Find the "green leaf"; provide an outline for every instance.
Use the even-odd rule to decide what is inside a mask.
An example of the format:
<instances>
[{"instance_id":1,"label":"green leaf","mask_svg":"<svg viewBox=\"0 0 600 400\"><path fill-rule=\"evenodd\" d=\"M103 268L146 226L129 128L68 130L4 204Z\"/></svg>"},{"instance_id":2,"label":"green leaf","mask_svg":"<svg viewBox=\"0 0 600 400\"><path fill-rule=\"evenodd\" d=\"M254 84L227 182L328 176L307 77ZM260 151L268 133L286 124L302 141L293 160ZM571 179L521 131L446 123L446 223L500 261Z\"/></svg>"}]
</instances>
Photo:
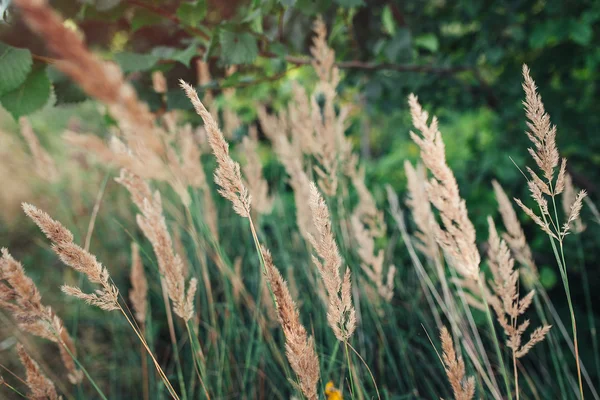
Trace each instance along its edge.
<instances>
[{"instance_id":1,"label":"green leaf","mask_svg":"<svg viewBox=\"0 0 600 400\"><path fill-rule=\"evenodd\" d=\"M543 266L540 270L540 277L539 275L540 282L544 288L548 290L552 289L556 284L558 280L557 276L555 272L552 268L545 266Z\"/></svg>"},{"instance_id":2,"label":"green leaf","mask_svg":"<svg viewBox=\"0 0 600 400\"><path fill-rule=\"evenodd\" d=\"M45 68L33 70L22 84L17 88L5 94L0 97L0 102L5 109L16 119L24 115L30 114L46 105L51 95L51 84L46 72Z\"/></svg>"},{"instance_id":3,"label":"green leaf","mask_svg":"<svg viewBox=\"0 0 600 400\"><path fill-rule=\"evenodd\" d=\"M279 2L282 6L287 7L291 7L295 5L296 1L297 0L279 0Z\"/></svg>"},{"instance_id":4,"label":"green leaf","mask_svg":"<svg viewBox=\"0 0 600 400\"><path fill-rule=\"evenodd\" d=\"M582 21L574 21L570 24L569 38L574 42L580 45L585 46L589 44L593 36L593 31L592 26Z\"/></svg>"},{"instance_id":5,"label":"green leaf","mask_svg":"<svg viewBox=\"0 0 600 400\"><path fill-rule=\"evenodd\" d=\"M183 64L187 67L190 65L192 58L198 54L198 48L196 44L192 42L186 49L178 51L170 58Z\"/></svg>"},{"instance_id":6,"label":"green leaf","mask_svg":"<svg viewBox=\"0 0 600 400\"><path fill-rule=\"evenodd\" d=\"M185 65L185 66L189 66L191 59L198 54L198 45L194 42L184 49L178 49L176 48L163 46L155 47L150 54L151 58L155 58L156 61L163 60L172 60L177 61Z\"/></svg>"},{"instance_id":7,"label":"green leaf","mask_svg":"<svg viewBox=\"0 0 600 400\"><path fill-rule=\"evenodd\" d=\"M144 9L136 8L135 13L131 20L131 32L133 33L142 28L148 26L157 25L163 21L163 17Z\"/></svg>"},{"instance_id":8,"label":"green leaf","mask_svg":"<svg viewBox=\"0 0 600 400\"><path fill-rule=\"evenodd\" d=\"M226 64L245 64L252 63L258 55L258 47L255 37L248 33L239 33L223 30L220 33L220 43L222 51L222 58Z\"/></svg>"},{"instance_id":9,"label":"green leaf","mask_svg":"<svg viewBox=\"0 0 600 400\"><path fill-rule=\"evenodd\" d=\"M178 8L176 13L179 19L185 24L190 26L195 27L206 17L207 11L207 6L205 1L201 0L202 1L196 1L192 3L185 2L181 4Z\"/></svg>"},{"instance_id":10,"label":"green leaf","mask_svg":"<svg viewBox=\"0 0 600 400\"><path fill-rule=\"evenodd\" d=\"M144 54L125 52L121 52L114 55L115 60L119 65L125 74L126 73L140 71L145 71L150 69L162 58L154 54Z\"/></svg>"},{"instance_id":11,"label":"green leaf","mask_svg":"<svg viewBox=\"0 0 600 400\"><path fill-rule=\"evenodd\" d=\"M183 91L178 88L176 89L167 91L166 96L167 110L173 110L175 109L180 110L192 110L193 106Z\"/></svg>"},{"instance_id":12,"label":"green leaf","mask_svg":"<svg viewBox=\"0 0 600 400\"><path fill-rule=\"evenodd\" d=\"M429 33L427 34L421 35L415 38L414 43L416 47L422 48L428 50L433 53L437 52L439 48L439 44L438 39L434 34Z\"/></svg>"},{"instance_id":13,"label":"green leaf","mask_svg":"<svg viewBox=\"0 0 600 400\"><path fill-rule=\"evenodd\" d=\"M160 46L159 46L152 48L151 55L156 57L162 60L167 59L171 59L178 50L179 49L173 48L175 47Z\"/></svg>"},{"instance_id":14,"label":"green leaf","mask_svg":"<svg viewBox=\"0 0 600 400\"><path fill-rule=\"evenodd\" d=\"M387 5L384 9L382 13L382 22L383 28L386 33L390 35L394 35L396 28L394 20L392 14L391 9L389 5Z\"/></svg>"},{"instance_id":15,"label":"green leaf","mask_svg":"<svg viewBox=\"0 0 600 400\"><path fill-rule=\"evenodd\" d=\"M343 7L347 7L347 8L360 6L364 5L364 1L362 0L335 0L336 3Z\"/></svg>"},{"instance_id":16,"label":"green leaf","mask_svg":"<svg viewBox=\"0 0 600 400\"><path fill-rule=\"evenodd\" d=\"M410 57L411 45L412 40L411 35L409 30L405 28L400 28L402 29L398 29L394 37L389 40L385 47L385 54L389 61L393 62L397 62L401 59L404 60Z\"/></svg>"},{"instance_id":17,"label":"green leaf","mask_svg":"<svg viewBox=\"0 0 600 400\"><path fill-rule=\"evenodd\" d=\"M96 0L95 2L95 6L97 10L101 11L105 11L110 10L114 8L119 5L120 1L121 0Z\"/></svg>"},{"instance_id":18,"label":"green leaf","mask_svg":"<svg viewBox=\"0 0 600 400\"><path fill-rule=\"evenodd\" d=\"M23 83L31 70L32 63L32 59L30 51L26 49L19 49L12 47L0 42L0 95L13 90Z\"/></svg>"}]
</instances>

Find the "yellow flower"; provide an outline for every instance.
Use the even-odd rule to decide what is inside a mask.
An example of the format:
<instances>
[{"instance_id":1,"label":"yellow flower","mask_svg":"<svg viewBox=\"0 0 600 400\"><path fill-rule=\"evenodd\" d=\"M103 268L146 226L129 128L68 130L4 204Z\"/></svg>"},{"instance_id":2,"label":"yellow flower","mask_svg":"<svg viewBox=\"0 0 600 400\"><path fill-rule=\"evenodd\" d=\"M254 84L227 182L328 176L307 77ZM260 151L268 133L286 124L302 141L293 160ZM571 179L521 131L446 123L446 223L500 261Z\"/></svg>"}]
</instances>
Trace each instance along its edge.
<instances>
[{"instance_id":1,"label":"yellow flower","mask_svg":"<svg viewBox=\"0 0 600 400\"><path fill-rule=\"evenodd\" d=\"M325 388L325 392L327 400L343 400L342 392L335 388L334 384L331 380L326 384Z\"/></svg>"}]
</instances>

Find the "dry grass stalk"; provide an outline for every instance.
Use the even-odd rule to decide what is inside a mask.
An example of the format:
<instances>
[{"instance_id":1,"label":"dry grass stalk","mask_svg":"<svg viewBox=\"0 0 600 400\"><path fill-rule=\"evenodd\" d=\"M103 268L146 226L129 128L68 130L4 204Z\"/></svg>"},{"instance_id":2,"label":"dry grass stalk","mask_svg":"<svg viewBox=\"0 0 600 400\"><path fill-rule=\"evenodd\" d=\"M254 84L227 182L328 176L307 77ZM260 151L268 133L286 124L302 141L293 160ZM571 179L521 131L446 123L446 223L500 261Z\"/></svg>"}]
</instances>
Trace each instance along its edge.
<instances>
[{"instance_id":1,"label":"dry grass stalk","mask_svg":"<svg viewBox=\"0 0 600 400\"><path fill-rule=\"evenodd\" d=\"M426 170L420 162L415 169L410 162L405 160L404 167L407 178L408 196L406 200L406 204L410 209L417 228L415 235L417 239L415 246L427 257L431 260L435 260L438 256L439 252L435 236L434 228L436 225L435 218L428 198L426 186L427 179Z\"/></svg>"},{"instance_id":2,"label":"dry grass stalk","mask_svg":"<svg viewBox=\"0 0 600 400\"><path fill-rule=\"evenodd\" d=\"M120 309L118 302L119 292L117 288L111 281L108 271L101 263L97 261L96 257L73 242L73 234L59 222L51 218L48 214L32 205L23 202L23 208L25 212L38 226L53 244L52 249L58 255L62 262L74 269L76 271L85 274L91 282L100 285L101 288L90 294L82 292L79 287L64 285L60 288L63 292L69 295L83 300L89 304L97 306L102 309L108 311Z\"/></svg>"},{"instance_id":3,"label":"dry grass stalk","mask_svg":"<svg viewBox=\"0 0 600 400\"><path fill-rule=\"evenodd\" d=\"M246 163L242 168L244 174L245 182L251 197L254 201L254 210L260 214L268 214L272 211L273 205L273 199L269 194L269 189L267 181L263 178L262 164L257 150L258 144L258 140L251 135L243 138L242 143L243 148L246 159ZM256 132L256 127L252 126L249 130Z\"/></svg>"},{"instance_id":4,"label":"dry grass stalk","mask_svg":"<svg viewBox=\"0 0 600 400\"><path fill-rule=\"evenodd\" d=\"M287 111L287 121L285 121L292 131L294 141L300 150L305 154L309 155L317 153L314 128L312 122L310 99L305 88L296 82L292 82L292 101L288 104ZM287 133L287 130L282 131Z\"/></svg>"},{"instance_id":5,"label":"dry grass stalk","mask_svg":"<svg viewBox=\"0 0 600 400\"><path fill-rule=\"evenodd\" d=\"M147 295L148 287L143 265L139 252L139 246L133 241L131 246L132 254L131 280L132 288L129 293L130 300L134 310L137 321L143 326L146 320L147 304Z\"/></svg>"},{"instance_id":6,"label":"dry grass stalk","mask_svg":"<svg viewBox=\"0 0 600 400\"><path fill-rule=\"evenodd\" d=\"M316 253L313 257L313 261L319 271L328 294L328 322L338 340L345 342L351 337L356 327L356 319L355 310L352 304L351 293L350 268L346 268L343 281L341 277L342 259L331 228L332 223L328 209L324 199L322 198L316 185L311 182L311 193L309 201L312 212L316 236L310 236L310 241Z\"/></svg>"},{"instance_id":7,"label":"dry grass stalk","mask_svg":"<svg viewBox=\"0 0 600 400\"><path fill-rule=\"evenodd\" d=\"M428 197L435 208L439 210L444 229L438 225L434 226L436 240L444 251L452 266L462 275L466 278L477 281L479 277L480 256L476 244L476 233L473 225L468 216L465 201L460 197L458 185L452 171L446 163L445 148L438 126L438 122L435 116L428 126L429 115L418 102L417 97L411 94L409 100L413 125L422 133L421 137L411 131L412 140L421 148L421 157L426 167L431 171L433 178L428 182L427 189Z\"/></svg>"},{"instance_id":8,"label":"dry grass stalk","mask_svg":"<svg viewBox=\"0 0 600 400\"><path fill-rule=\"evenodd\" d=\"M390 302L393 296L394 290L394 279L396 271L396 267L390 264L387 273L384 277L384 253L382 249L375 253L375 244L374 237L371 231L365 228L358 215L354 214L351 218L354 236L358 246L358 254L362 261L361 268L371 282L377 290L377 292L385 301Z\"/></svg>"},{"instance_id":9,"label":"dry grass stalk","mask_svg":"<svg viewBox=\"0 0 600 400\"><path fill-rule=\"evenodd\" d=\"M338 115L336 115L335 108L336 88L340 80L339 70L335 64L335 52L327 45L327 30L324 22L319 16L314 24L315 36L313 40L313 45L310 50L313 57L312 66L320 79L310 99L310 114L314 131L312 151L319 164L315 167L315 171L319 177L319 185L322 191L329 196L334 196L337 190L338 182L338 173L342 171L351 154L351 145L344 136L346 118L349 111L347 107L342 107ZM318 103L318 94L323 94L324 100L323 110Z\"/></svg>"},{"instance_id":10,"label":"dry grass stalk","mask_svg":"<svg viewBox=\"0 0 600 400\"><path fill-rule=\"evenodd\" d=\"M300 232L304 239L308 242L310 241L309 237L315 233L310 207L306 200L310 195L310 180L304 168L303 162L302 143L306 143L296 135L297 130L294 129L291 139L286 135L289 130L288 115L291 115L291 111L285 112L281 112L278 117L272 116L268 114L263 106L259 106L257 110L258 115L263 131L272 142L275 153L285 169L289 177L289 183L293 190L296 208L296 221ZM290 110L294 107L290 106Z\"/></svg>"},{"instance_id":11,"label":"dry grass stalk","mask_svg":"<svg viewBox=\"0 0 600 400\"><path fill-rule=\"evenodd\" d=\"M544 174L546 181L551 184L554 178L554 169L558 166L559 160L559 154L556 145L556 126L551 124L549 115L546 112L541 97L537 92L537 88L532 78L528 67L524 64L522 73L523 72L524 81L522 85L526 96L524 103L526 115L530 122L526 123L531 132L526 132L528 137L534 145L535 149L531 148L527 149L540 169ZM532 177L541 190L547 194L555 193L558 194L562 191L564 183L564 167L566 160L563 158L561 168L554 191L551 189L552 185L548 186L533 172Z\"/></svg>"},{"instance_id":12,"label":"dry grass stalk","mask_svg":"<svg viewBox=\"0 0 600 400\"><path fill-rule=\"evenodd\" d=\"M318 398L317 391L317 385L320 374L319 360L316 352L313 338L308 335L306 330L301 322L298 310L291 296L287 284L274 264L270 252L263 246L261 249L266 267L266 276L276 302L277 314L285 336L286 344L286 354L292 368L298 376L300 383L300 387L304 395L311 400L315 400Z\"/></svg>"},{"instance_id":13,"label":"dry grass stalk","mask_svg":"<svg viewBox=\"0 0 600 400\"><path fill-rule=\"evenodd\" d=\"M544 326L536 329L528 343L522 344L521 336L529 326L529 319L518 325L518 317L526 312L531 304L535 291L533 290L523 297L519 299L518 278L518 272L514 268L514 261L511 256L506 242L499 237L492 219L488 216L489 232L489 241L488 256L490 268L494 276L493 289L499 301L492 304L495 310L499 322L508 337L507 346L511 348L515 357L519 358L525 355L535 344L543 339L546 333L550 330L550 326Z\"/></svg>"},{"instance_id":14,"label":"dry grass stalk","mask_svg":"<svg viewBox=\"0 0 600 400\"><path fill-rule=\"evenodd\" d=\"M462 357L456 354L452 338L446 327L442 326L440 330L440 336L442 344L443 355L442 357L448 379L453 390L455 400L470 400L474 398L475 390L475 381L474 377L465 378L465 365Z\"/></svg>"},{"instance_id":15,"label":"dry grass stalk","mask_svg":"<svg viewBox=\"0 0 600 400\"><path fill-rule=\"evenodd\" d=\"M208 139L212 149L218 165L214 175L216 184L220 186L219 193L224 197L232 202L234 211L243 217L250 218L251 197L242 179L239 163L233 161L229 154L229 146L215 120L202 103L198 97L197 93L193 87L183 81L180 81L181 86L192 103L196 111L203 119L208 135Z\"/></svg>"},{"instance_id":16,"label":"dry grass stalk","mask_svg":"<svg viewBox=\"0 0 600 400\"><path fill-rule=\"evenodd\" d=\"M584 395L577 335L577 323L569 288L567 266L565 262L563 242L573 225L574 221L578 219L584 200L587 194L585 190L581 190L573 199L568 211L566 220L561 227L556 206L556 196L564 191L566 178L566 158L562 160L556 179L554 181L554 172L559 163L559 155L556 146L556 126L551 124L549 116L546 112L541 97L526 65L523 65L523 70L525 99L524 103L526 114L528 120L527 125L529 129L526 134L535 147L529 149L530 154L543 174L545 181L538 176L531 168L527 168L531 178L527 183L532 196L540 210L541 217L517 199L514 199L523 210L549 237L561 275L568 302L572 328L574 353L576 362L580 396L583 400ZM548 197L550 198L553 209L551 214L548 204ZM559 242L558 250L555 241Z\"/></svg>"},{"instance_id":17,"label":"dry grass stalk","mask_svg":"<svg viewBox=\"0 0 600 400\"><path fill-rule=\"evenodd\" d=\"M40 228L43 232L53 243L52 248L62 261L73 269L86 275L91 282L100 285L102 289L98 289L92 294L83 293L80 288L66 285L61 288L64 293L78 298L107 311L118 310L124 315L151 358L160 376L173 398L179 398L153 355L141 333L134 326L118 301L119 291L110 278L108 271L97 261L96 257L74 243L72 233L57 221L53 220L48 214L25 202L23 208L25 212ZM195 291L195 280L192 280L185 303L183 311L188 311L190 302L193 314L193 295ZM151 204L146 198L142 198L141 194L137 193L131 196L146 203ZM144 185L138 184L133 187L144 189ZM155 201L160 202L160 196L155 196Z\"/></svg>"},{"instance_id":18,"label":"dry grass stalk","mask_svg":"<svg viewBox=\"0 0 600 400\"><path fill-rule=\"evenodd\" d=\"M564 214L567 219L570 219L571 211L577 200L576 190L573 184L571 175L567 173L565 176L565 185L562 202ZM570 228L573 232L577 234L582 233L586 229L586 225L582 221L581 217L579 215L574 219L572 220Z\"/></svg>"},{"instance_id":19,"label":"dry grass stalk","mask_svg":"<svg viewBox=\"0 0 600 400\"><path fill-rule=\"evenodd\" d=\"M152 245L158 261L159 270L166 285L168 294L173 304L173 311L186 322L193 318L194 312L194 297L197 286L197 280L192 277L186 290L183 262L180 256L174 252L172 240L165 221L160 194L157 190L152 196L149 185L141 178L125 170L121 170L121 176L115 180L125 187L130 193L133 201L138 207L142 213L137 215L137 222L140 228Z\"/></svg>"},{"instance_id":20,"label":"dry grass stalk","mask_svg":"<svg viewBox=\"0 0 600 400\"><path fill-rule=\"evenodd\" d=\"M510 248L513 255L518 262L527 268L521 270L526 284L531 287L538 276L538 271L532 255L531 249L528 244L523 230L512 205L508 197L498 182L494 179L492 183L498 204L499 211L501 215L505 228L507 232L501 235Z\"/></svg>"},{"instance_id":21,"label":"dry grass stalk","mask_svg":"<svg viewBox=\"0 0 600 400\"><path fill-rule=\"evenodd\" d=\"M556 240L562 241L569 232L574 222L579 216L583 200L587 194L583 189L575 196L571 196L566 221L561 227L558 221L554 221L548 207L548 202L545 195L553 199L564 190L566 178L566 158L562 159L559 171L555 180L554 173L559 164L559 156L556 144L556 126L551 124L549 116L546 112L541 97L537 92L537 88L531 76L528 67L524 64L523 69L525 101L523 102L528 120L527 125L530 130L525 133L534 145L534 148L528 148L529 152L543 174L545 181L540 178L531 168L527 168L531 178L528 184L532 197L540 208L541 216L537 215L534 211L524 205L519 199L514 199L523 210L541 229Z\"/></svg>"},{"instance_id":22,"label":"dry grass stalk","mask_svg":"<svg viewBox=\"0 0 600 400\"><path fill-rule=\"evenodd\" d=\"M78 371L72 358L64 347L68 348L70 353L76 356L76 351L73 342L62 321L54 312L51 307L44 306L41 301L41 295L33 281L26 275L23 266L9 254L8 249L2 249L2 256L0 260L0 308L10 312L18 323L19 328L34 335L57 343L63 363L68 371L68 378L71 383L76 384L82 380L82 372Z\"/></svg>"},{"instance_id":23,"label":"dry grass stalk","mask_svg":"<svg viewBox=\"0 0 600 400\"><path fill-rule=\"evenodd\" d=\"M37 174L43 179L49 182L56 182L59 177L54 161L48 152L41 146L37 137L30 123L25 117L21 117L19 121L22 136L24 137L32 156L32 160Z\"/></svg>"},{"instance_id":24,"label":"dry grass stalk","mask_svg":"<svg viewBox=\"0 0 600 400\"><path fill-rule=\"evenodd\" d=\"M359 166L358 157L352 156L348 163L347 173L358 195L359 201L353 212L359 219L363 223L368 226L372 236L377 238L385 236L386 228L383 213L377 209L375 200L365 183L365 170L363 165Z\"/></svg>"},{"instance_id":25,"label":"dry grass stalk","mask_svg":"<svg viewBox=\"0 0 600 400\"><path fill-rule=\"evenodd\" d=\"M525 313L531 304L535 291L531 290L528 294L520 299L518 284L518 272L514 268L514 261L510 255L510 251L506 242L499 237L492 218L488 217L489 230L488 253L489 265L494 277L493 288L498 301L492 303L498 321L504 330L507 337L506 344L512 351L516 398L519 399L519 392L517 360L527 354L534 345L543 340L552 326L547 325L536 328L531 335L530 340L522 345L522 336L530 324L529 320L519 323L518 318Z\"/></svg>"},{"instance_id":26,"label":"dry grass stalk","mask_svg":"<svg viewBox=\"0 0 600 400\"><path fill-rule=\"evenodd\" d=\"M17 351L22 364L25 367L27 376L26 382L30 392L29 398L35 400L54 400L63 399L57 393L53 382L43 374L39 366L27 353L21 344L17 344Z\"/></svg>"}]
</instances>

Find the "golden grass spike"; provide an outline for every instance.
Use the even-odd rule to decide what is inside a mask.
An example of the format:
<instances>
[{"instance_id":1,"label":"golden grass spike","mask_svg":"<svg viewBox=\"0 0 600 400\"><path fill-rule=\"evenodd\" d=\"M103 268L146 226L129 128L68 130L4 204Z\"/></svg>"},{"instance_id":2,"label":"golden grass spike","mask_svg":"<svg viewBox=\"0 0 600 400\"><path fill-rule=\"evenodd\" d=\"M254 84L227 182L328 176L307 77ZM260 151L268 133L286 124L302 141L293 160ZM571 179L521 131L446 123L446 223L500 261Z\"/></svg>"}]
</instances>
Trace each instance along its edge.
<instances>
[{"instance_id":1,"label":"golden grass spike","mask_svg":"<svg viewBox=\"0 0 600 400\"><path fill-rule=\"evenodd\" d=\"M68 372L68 380L74 384L79 383L82 379L82 372L77 369L72 357L66 350L65 345L73 355L77 354L73 341L65 328L63 322L54 312L51 307L44 306L41 301L41 296L35 284L26 274L21 264L11 256L7 249L2 249L2 256L0 260L0 308L4 309L12 314L18 324L19 328L34 335L57 343L62 361Z\"/></svg>"},{"instance_id":2,"label":"golden grass spike","mask_svg":"<svg viewBox=\"0 0 600 400\"><path fill-rule=\"evenodd\" d=\"M285 335L286 345L286 354L292 368L296 373L300 382L300 387L303 393L309 400L317 400L317 385L320 374L319 360L316 352L313 338L309 336L301 322L297 307L290 294L287 284L274 264L269 250L262 246L261 251L265 261L266 275L267 279L276 302L277 312L281 326Z\"/></svg>"},{"instance_id":3,"label":"golden grass spike","mask_svg":"<svg viewBox=\"0 0 600 400\"><path fill-rule=\"evenodd\" d=\"M27 377L26 382L30 392L30 398L36 400L56 400L60 399L57 393L53 382L43 374L38 365L27 353L21 344L17 344L17 351L22 364L25 368Z\"/></svg>"},{"instance_id":4,"label":"golden grass spike","mask_svg":"<svg viewBox=\"0 0 600 400\"><path fill-rule=\"evenodd\" d=\"M479 272L480 256L476 244L476 236L475 229L468 216L465 201L460 197L458 185L455 176L446 161L445 148L438 126L437 118L433 117L430 124L428 124L429 114L423 110L416 96L411 94L408 101L410 107L413 124L421 134L410 133L413 140L421 149L421 158L426 166L431 172L433 177L429 182L427 188L428 197L435 208L439 210L445 230L436 223L434 227L436 239L444 251L452 266L464 277L475 280L479 280Z\"/></svg>"},{"instance_id":5,"label":"golden grass spike","mask_svg":"<svg viewBox=\"0 0 600 400\"><path fill-rule=\"evenodd\" d=\"M180 255L174 252L173 242L165 221L160 193L156 191L152 196L148 184L141 178L125 170L121 170L121 176L115 180L121 184L130 192L133 202L140 208L141 214L137 214L137 222L142 231L152 245L158 261L159 270L166 284L169 297L172 301L174 312L186 322L194 317L194 306L193 302L198 280L191 278L186 292L186 286L183 261Z\"/></svg>"},{"instance_id":6,"label":"golden grass spike","mask_svg":"<svg viewBox=\"0 0 600 400\"><path fill-rule=\"evenodd\" d=\"M25 212L40 228L53 243L53 250L59 257L61 261L75 270L86 275L91 282L100 285L101 289L92 294L83 293L79 288L63 285L62 290L67 294L79 298L89 303L108 311L120 309L118 302L118 289L111 283L109 274L107 270L101 263L97 261L96 257L73 242L73 235L59 222L51 218L48 214L32 205L23 202L23 208Z\"/></svg>"},{"instance_id":7,"label":"golden grass spike","mask_svg":"<svg viewBox=\"0 0 600 400\"><path fill-rule=\"evenodd\" d=\"M225 139L215 120L205 107L200 100L196 91L192 86L181 80L180 84L196 110L197 114L201 116L204 122L208 136L208 140L218 165L214 175L216 184L220 186L219 193L224 197L232 202L234 210L242 217L250 218L251 197L242 179L239 163L233 161L229 154L229 145Z\"/></svg>"},{"instance_id":8,"label":"golden grass spike","mask_svg":"<svg viewBox=\"0 0 600 400\"><path fill-rule=\"evenodd\" d=\"M475 382L474 377L465 378L465 365L462 356L457 356L454 346L452 338L446 327L444 325L440 330L440 337L442 344L443 353L442 357L447 376L454 393L455 400L470 400L474 398L475 390Z\"/></svg>"},{"instance_id":9,"label":"golden grass spike","mask_svg":"<svg viewBox=\"0 0 600 400\"><path fill-rule=\"evenodd\" d=\"M345 342L351 337L356 327L356 319L355 310L352 304L351 295L350 269L346 267L343 280L341 276L342 260L331 227L332 223L327 205L321 196L316 185L311 182L311 193L309 201L313 217L316 235L309 237L316 253L313 257L313 261L319 271L328 294L328 322L338 340Z\"/></svg>"}]
</instances>

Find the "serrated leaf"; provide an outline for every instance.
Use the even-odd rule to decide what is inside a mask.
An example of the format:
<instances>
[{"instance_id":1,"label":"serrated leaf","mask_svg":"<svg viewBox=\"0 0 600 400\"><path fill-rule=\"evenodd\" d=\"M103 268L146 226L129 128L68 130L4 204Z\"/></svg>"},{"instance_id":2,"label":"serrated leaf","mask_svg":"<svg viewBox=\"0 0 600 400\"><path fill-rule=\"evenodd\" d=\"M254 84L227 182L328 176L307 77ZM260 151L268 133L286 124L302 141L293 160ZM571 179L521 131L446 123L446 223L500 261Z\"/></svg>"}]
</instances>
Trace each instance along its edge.
<instances>
[{"instance_id":1,"label":"serrated leaf","mask_svg":"<svg viewBox=\"0 0 600 400\"><path fill-rule=\"evenodd\" d=\"M364 5L364 1L362 0L335 0L336 3L343 7L347 7L347 8L360 6Z\"/></svg>"},{"instance_id":2,"label":"serrated leaf","mask_svg":"<svg viewBox=\"0 0 600 400\"><path fill-rule=\"evenodd\" d=\"M51 91L51 84L46 72L45 68L41 69L33 70L19 87L5 94L0 97L0 102L5 109L16 119L24 115L30 114L46 105L50 97Z\"/></svg>"},{"instance_id":3,"label":"serrated leaf","mask_svg":"<svg viewBox=\"0 0 600 400\"><path fill-rule=\"evenodd\" d=\"M162 58L154 54L143 54L126 52L123 52L115 54L115 60L119 65L124 73L149 70Z\"/></svg>"},{"instance_id":4,"label":"serrated leaf","mask_svg":"<svg viewBox=\"0 0 600 400\"><path fill-rule=\"evenodd\" d=\"M13 90L23 83L31 70L32 63L32 59L30 51L26 49L18 49L0 42L0 95Z\"/></svg>"},{"instance_id":5,"label":"serrated leaf","mask_svg":"<svg viewBox=\"0 0 600 400\"><path fill-rule=\"evenodd\" d=\"M205 1L201 0L202 1L196 1L192 3L185 2L180 5L177 10L176 13L178 17L181 21L187 25L195 27L204 19L207 13L207 5Z\"/></svg>"},{"instance_id":6,"label":"serrated leaf","mask_svg":"<svg viewBox=\"0 0 600 400\"><path fill-rule=\"evenodd\" d=\"M222 30L219 35L223 59L226 64L246 64L254 61L258 54L258 47L255 37L248 33L238 33Z\"/></svg>"}]
</instances>

